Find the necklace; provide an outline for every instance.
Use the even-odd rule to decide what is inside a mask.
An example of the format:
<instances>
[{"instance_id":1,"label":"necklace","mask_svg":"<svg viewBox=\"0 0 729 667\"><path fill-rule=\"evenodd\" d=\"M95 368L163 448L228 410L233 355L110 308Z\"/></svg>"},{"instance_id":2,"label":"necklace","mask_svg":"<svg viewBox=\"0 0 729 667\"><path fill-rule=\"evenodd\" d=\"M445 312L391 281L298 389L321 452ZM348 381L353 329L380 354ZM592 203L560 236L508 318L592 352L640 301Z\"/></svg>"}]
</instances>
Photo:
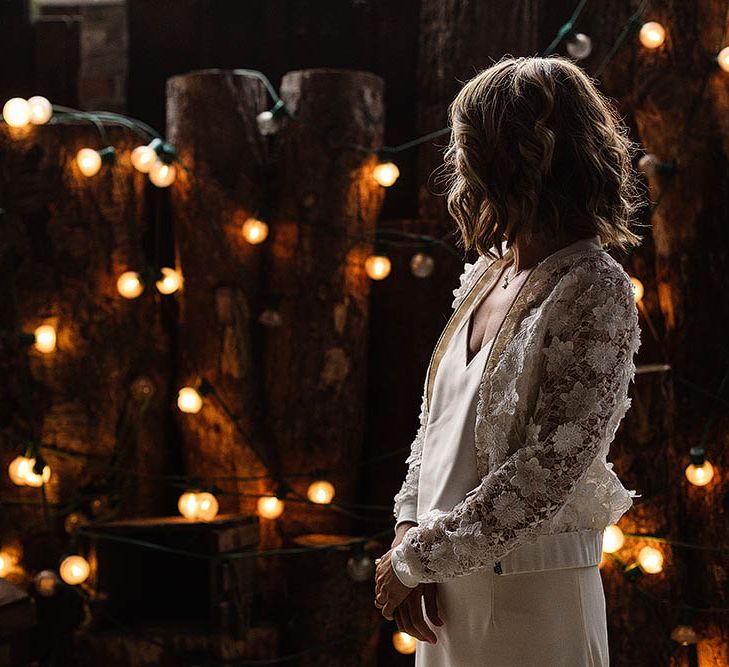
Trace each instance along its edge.
<instances>
[{"instance_id":1,"label":"necklace","mask_svg":"<svg viewBox=\"0 0 729 667\"><path fill-rule=\"evenodd\" d=\"M511 276L508 275L508 271L506 276L505 277L503 285L502 283L502 288L505 289L508 287L509 281L515 277L523 271L525 270L523 268L515 273Z\"/></svg>"}]
</instances>

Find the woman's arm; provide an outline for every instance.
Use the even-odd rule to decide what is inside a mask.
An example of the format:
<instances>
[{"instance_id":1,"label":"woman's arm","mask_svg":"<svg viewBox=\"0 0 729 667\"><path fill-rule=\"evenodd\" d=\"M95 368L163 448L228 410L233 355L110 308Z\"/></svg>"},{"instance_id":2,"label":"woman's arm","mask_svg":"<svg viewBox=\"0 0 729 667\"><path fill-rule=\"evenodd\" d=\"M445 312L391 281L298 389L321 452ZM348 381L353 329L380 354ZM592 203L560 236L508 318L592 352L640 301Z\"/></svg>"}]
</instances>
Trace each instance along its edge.
<instances>
[{"instance_id":1,"label":"woman's arm","mask_svg":"<svg viewBox=\"0 0 729 667\"><path fill-rule=\"evenodd\" d=\"M610 443L631 401L627 396L629 383L634 379L635 368L633 358L640 345L640 332L632 283L624 272L612 269L591 274L584 285L572 285L569 297L565 295L552 306L542 360L541 379L534 412L527 426L527 441L484 479L478 488L449 512L433 510L425 515L419 526L407 531L401 543L392 551L392 565L401 583L413 587L420 582L439 582L483 568L523 543L536 539L563 505L602 447Z\"/></svg>"}]
</instances>

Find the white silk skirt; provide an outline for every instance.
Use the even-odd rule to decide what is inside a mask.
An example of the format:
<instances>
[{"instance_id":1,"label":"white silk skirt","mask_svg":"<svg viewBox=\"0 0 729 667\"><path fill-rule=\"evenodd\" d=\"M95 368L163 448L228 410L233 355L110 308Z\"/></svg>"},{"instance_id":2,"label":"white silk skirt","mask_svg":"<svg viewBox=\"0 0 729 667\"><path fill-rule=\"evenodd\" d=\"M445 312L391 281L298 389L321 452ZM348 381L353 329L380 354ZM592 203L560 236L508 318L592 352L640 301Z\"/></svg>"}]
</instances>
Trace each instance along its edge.
<instances>
[{"instance_id":1,"label":"white silk skirt","mask_svg":"<svg viewBox=\"0 0 729 667\"><path fill-rule=\"evenodd\" d=\"M609 661L605 598L599 565L586 566L499 575L488 568L436 584L436 595L442 626L431 624L423 607L424 618L437 637L436 644L416 640L415 667L608 667Z\"/></svg>"}]
</instances>

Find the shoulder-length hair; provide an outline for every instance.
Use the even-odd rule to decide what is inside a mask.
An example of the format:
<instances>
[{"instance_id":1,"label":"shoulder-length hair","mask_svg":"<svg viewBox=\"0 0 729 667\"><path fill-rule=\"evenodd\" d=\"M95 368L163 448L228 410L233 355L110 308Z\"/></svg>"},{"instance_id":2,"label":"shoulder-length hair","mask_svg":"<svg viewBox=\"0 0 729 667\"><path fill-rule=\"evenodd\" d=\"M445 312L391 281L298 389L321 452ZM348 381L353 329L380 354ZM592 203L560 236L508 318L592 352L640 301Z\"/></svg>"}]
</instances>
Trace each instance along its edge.
<instances>
[{"instance_id":1,"label":"shoulder-length hair","mask_svg":"<svg viewBox=\"0 0 729 667\"><path fill-rule=\"evenodd\" d=\"M562 56L512 58L506 56L465 83L449 107L448 116L452 130L444 161L448 210L457 223L465 251L475 248L479 254L494 257L493 248L501 255L501 243L505 238L509 247L515 239L566 235L581 237L598 235L603 247L624 249L641 244L643 238L630 231L632 218L642 204L637 175L632 163L636 147L615 108L580 67Z\"/></svg>"}]
</instances>

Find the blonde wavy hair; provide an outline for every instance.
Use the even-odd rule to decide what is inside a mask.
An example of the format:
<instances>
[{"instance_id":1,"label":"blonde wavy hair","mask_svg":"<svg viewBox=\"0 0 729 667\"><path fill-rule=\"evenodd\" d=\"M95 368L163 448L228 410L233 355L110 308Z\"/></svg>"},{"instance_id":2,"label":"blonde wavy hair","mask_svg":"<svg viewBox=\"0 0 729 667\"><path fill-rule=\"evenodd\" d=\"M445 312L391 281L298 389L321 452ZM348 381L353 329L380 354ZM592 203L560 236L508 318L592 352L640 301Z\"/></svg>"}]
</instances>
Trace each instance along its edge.
<instances>
[{"instance_id":1,"label":"blonde wavy hair","mask_svg":"<svg viewBox=\"0 0 729 667\"><path fill-rule=\"evenodd\" d=\"M501 243L505 238L509 247L515 239L569 235L581 238L598 234L603 247L625 250L642 242L643 237L631 232L632 219L643 203L632 161L637 147L629 138L628 131L611 102L597 88L590 77L569 59L557 55L544 57L505 57L466 82L447 110L452 130L443 165L448 209L458 226L465 251L475 248L480 255L501 256Z\"/></svg>"}]
</instances>

